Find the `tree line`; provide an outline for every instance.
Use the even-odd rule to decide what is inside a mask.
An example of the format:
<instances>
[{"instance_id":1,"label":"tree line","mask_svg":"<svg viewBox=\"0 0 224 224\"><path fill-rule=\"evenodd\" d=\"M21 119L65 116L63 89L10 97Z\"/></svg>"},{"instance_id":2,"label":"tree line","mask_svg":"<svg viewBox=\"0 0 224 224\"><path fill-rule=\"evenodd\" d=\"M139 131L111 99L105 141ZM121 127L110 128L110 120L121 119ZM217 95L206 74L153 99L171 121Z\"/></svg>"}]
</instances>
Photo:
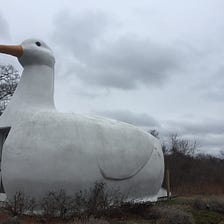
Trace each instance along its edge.
<instances>
[{"instance_id":1,"label":"tree line","mask_svg":"<svg viewBox=\"0 0 224 224\"><path fill-rule=\"evenodd\" d=\"M168 139L168 143L163 143L163 149L165 164L165 170L169 170L170 174L170 182L171 192L174 194L181 195L204 194L224 194L224 151L221 151L219 158L208 154L197 153L197 145L196 141L194 141L182 138L176 134L171 134ZM166 187L166 179L164 177L163 186ZM158 132L151 131L152 134L157 133L155 136L158 138Z\"/></svg>"}]
</instances>

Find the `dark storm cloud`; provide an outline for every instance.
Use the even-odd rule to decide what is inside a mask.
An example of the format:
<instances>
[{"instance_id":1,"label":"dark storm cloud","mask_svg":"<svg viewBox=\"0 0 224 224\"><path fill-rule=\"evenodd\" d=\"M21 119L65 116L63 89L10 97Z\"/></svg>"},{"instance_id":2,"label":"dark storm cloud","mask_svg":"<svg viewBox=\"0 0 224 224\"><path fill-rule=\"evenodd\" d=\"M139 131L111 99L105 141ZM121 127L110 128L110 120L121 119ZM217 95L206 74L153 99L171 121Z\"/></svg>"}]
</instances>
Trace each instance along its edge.
<instances>
[{"instance_id":1,"label":"dark storm cloud","mask_svg":"<svg viewBox=\"0 0 224 224\"><path fill-rule=\"evenodd\" d=\"M126 110L115 110L111 111L97 111L97 114L121 121L129 123L135 125L139 126L152 127L158 127L159 125L157 121L152 117L144 113L134 113L130 111Z\"/></svg>"},{"instance_id":2,"label":"dark storm cloud","mask_svg":"<svg viewBox=\"0 0 224 224\"><path fill-rule=\"evenodd\" d=\"M179 62L180 52L173 47L156 43L148 39L140 39L136 36L125 34L119 37L110 40L110 38L106 41L104 40L104 36L110 34L110 26L113 26L113 22L110 21L107 16L102 13L95 13L81 14L77 16L70 16L64 13L57 16L55 22L54 40L60 45L66 47L68 51L72 51L74 56L74 60L78 61L78 64L72 68L77 77L84 82L87 83L109 88L130 89L134 89L143 84L153 86L162 84L167 81L168 77L179 67Z\"/></svg>"},{"instance_id":3,"label":"dark storm cloud","mask_svg":"<svg viewBox=\"0 0 224 224\"><path fill-rule=\"evenodd\" d=\"M4 39L9 38L10 34L9 36L9 26L7 22L1 14L1 11L0 13L0 39Z\"/></svg>"}]
</instances>

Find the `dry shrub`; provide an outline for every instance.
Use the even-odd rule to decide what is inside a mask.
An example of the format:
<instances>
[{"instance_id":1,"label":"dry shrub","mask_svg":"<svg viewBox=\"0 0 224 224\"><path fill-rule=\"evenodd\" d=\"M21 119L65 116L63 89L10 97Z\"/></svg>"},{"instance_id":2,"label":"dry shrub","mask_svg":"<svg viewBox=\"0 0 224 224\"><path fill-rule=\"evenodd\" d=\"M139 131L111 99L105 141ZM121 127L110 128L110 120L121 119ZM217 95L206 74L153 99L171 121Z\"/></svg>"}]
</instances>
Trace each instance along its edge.
<instances>
[{"instance_id":1,"label":"dry shrub","mask_svg":"<svg viewBox=\"0 0 224 224\"><path fill-rule=\"evenodd\" d=\"M212 183L208 183L206 184L202 182L199 182L195 183L185 183L174 186L172 186L172 190L173 194L182 195L218 195L222 195L224 192L224 186L220 184Z\"/></svg>"},{"instance_id":2,"label":"dry shrub","mask_svg":"<svg viewBox=\"0 0 224 224\"><path fill-rule=\"evenodd\" d=\"M11 200L8 200L7 199L5 208L14 216L21 215L25 213L27 213L32 214L37 205L36 201L35 199L25 195L23 192L19 191L17 192L16 192L14 196Z\"/></svg>"},{"instance_id":3,"label":"dry shrub","mask_svg":"<svg viewBox=\"0 0 224 224\"><path fill-rule=\"evenodd\" d=\"M133 218L137 218L141 217L145 219L149 220L153 218L153 215L149 212L151 211L152 203L150 202L139 202L129 201L125 203L124 203L116 209L110 209L111 214L110 217L113 218L122 218L127 219L131 217Z\"/></svg>"},{"instance_id":4,"label":"dry shrub","mask_svg":"<svg viewBox=\"0 0 224 224\"><path fill-rule=\"evenodd\" d=\"M87 189L74 194L75 195L69 195L63 190L55 191L51 191L45 194L45 195L37 204L34 198L27 197L24 193L20 192L16 192L12 200L7 201L6 205L6 209L10 211L13 216L19 216L25 214L33 214L36 212L46 219L53 218L67 219L71 219L75 217L84 222L88 221L90 217L96 218L105 217L109 217L115 212L120 209L121 205L123 205L126 198L118 189L109 189L105 183L100 182L96 182L93 186Z\"/></svg>"},{"instance_id":5,"label":"dry shrub","mask_svg":"<svg viewBox=\"0 0 224 224\"><path fill-rule=\"evenodd\" d=\"M120 189L109 189L106 185L105 183L100 182L96 182L92 188L91 186L88 190L80 191L81 192L75 194L74 201L73 200L74 210L74 215L77 217L88 217L93 216L95 217L108 216L111 210L119 207L123 204L126 197L118 190Z\"/></svg>"},{"instance_id":6,"label":"dry shrub","mask_svg":"<svg viewBox=\"0 0 224 224\"><path fill-rule=\"evenodd\" d=\"M85 220L81 219L75 218L71 224L111 224L113 223L106 221L108 220L101 219L90 217L90 218Z\"/></svg>"},{"instance_id":7,"label":"dry shrub","mask_svg":"<svg viewBox=\"0 0 224 224\"><path fill-rule=\"evenodd\" d=\"M172 207L160 208L156 207L152 209L152 212L154 212L155 216L156 223L161 224L195 224L192 214L185 212L178 208Z\"/></svg>"},{"instance_id":8,"label":"dry shrub","mask_svg":"<svg viewBox=\"0 0 224 224\"><path fill-rule=\"evenodd\" d=\"M44 216L48 218L56 217L63 218L61 219L76 217L81 220L88 220L90 216L99 217L108 215L111 209L119 207L124 201L125 197L121 194L119 190L108 189L105 183L97 182L91 187L89 189L81 191L77 193L72 196L66 194L65 190L56 191L52 191L46 194L43 198L40 203L40 207L43 212Z\"/></svg>"},{"instance_id":9,"label":"dry shrub","mask_svg":"<svg viewBox=\"0 0 224 224\"><path fill-rule=\"evenodd\" d=\"M21 224L21 223L16 216L14 217L9 219L2 222L0 223L3 224Z\"/></svg>"},{"instance_id":10,"label":"dry shrub","mask_svg":"<svg viewBox=\"0 0 224 224\"><path fill-rule=\"evenodd\" d=\"M224 197L213 196L209 198L208 201L209 210L217 212L224 214Z\"/></svg>"},{"instance_id":11,"label":"dry shrub","mask_svg":"<svg viewBox=\"0 0 224 224\"><path fill-rule=\"evenodd\" d=\"M204 197L206 198L199 197L194 200L193 203L194 208L201 210L209 209L207 210L218 212L224 214L224 197L212 196L210 197Z\"/></svg>"},{"instance_id":12,"label":"dry shrub","mask_svg":"<svg viewBox=\"0 0 224 224\"><path fill-rule=\"evenodd\" d=\"M44 216L50 218L54 217L58 217L63 219L71 216L72 209L73 207L73 200L70 195L69 197L64 190L60 190L58 191L52 191L47 193L42 199L39 204L40 204L41 212L42 210Z\"/></svg>"},{"instance_id":13,"label":"dry shrub","mask_svg":"<svg viewBox=\"0 0 224 224\"><path fill-rule=\"evenodd\" d=\"M192 204L194 208L201 210L207 209L209 206L207 200L205 200L205 199L201 197L198 197L194 199Z\"/></svg>"}]
</instances>

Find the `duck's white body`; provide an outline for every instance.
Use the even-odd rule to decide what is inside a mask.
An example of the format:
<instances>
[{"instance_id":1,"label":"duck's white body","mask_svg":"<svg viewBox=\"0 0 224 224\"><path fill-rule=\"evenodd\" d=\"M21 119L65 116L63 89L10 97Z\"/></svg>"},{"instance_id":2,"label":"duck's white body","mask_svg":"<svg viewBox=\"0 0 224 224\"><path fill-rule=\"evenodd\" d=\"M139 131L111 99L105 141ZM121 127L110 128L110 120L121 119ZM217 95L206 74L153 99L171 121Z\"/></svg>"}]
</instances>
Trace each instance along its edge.
<instances>
[{"instance_id":1,"label":"duck's white body","mask_svg":"<svg viewBox=\"0 0 224 224\"><path fill-rule=\"evenodd\" d=\"M10 103L0 119L0 128L11 127L7 138L3 145L1 166L2 168L2 180L7 196L10 198L19 190L23 191L32 196L41 196L50 190L64 189L69 193L73 193L89 187L97 181L102 181L114 187L119 187L122 192L133 198L141 198L156 195L160 189L163 178L164 164L163 155L160 144L156 138L138 128L126 123L100 117L94 117L60 113L56 111L53 98L54 88L54 59L50 50L45 44L41 42L41 46L36 46L35 40L28 40L22 44L24 55L19 59L24 68L23 75Z\"/></svg>"}]
</instances>

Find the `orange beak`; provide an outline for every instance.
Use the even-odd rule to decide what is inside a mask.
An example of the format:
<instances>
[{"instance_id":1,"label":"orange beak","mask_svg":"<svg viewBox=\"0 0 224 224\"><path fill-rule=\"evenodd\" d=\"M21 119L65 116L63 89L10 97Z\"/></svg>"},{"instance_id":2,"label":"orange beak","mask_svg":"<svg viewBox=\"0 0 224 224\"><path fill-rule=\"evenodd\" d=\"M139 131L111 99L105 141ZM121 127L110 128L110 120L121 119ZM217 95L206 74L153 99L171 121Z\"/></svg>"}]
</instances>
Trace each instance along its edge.
<instances>
[{"instance_id":1,"label":"orange beak","mask_svg":"<svg viewBox=\"0 0 224 224\"><path fill-rule=\"evenodd\" d=\"M8 54L14 56L18 58L22 57L23 53L23 49L21 45L0 45L0 53Z\"/></svg>"}]
</instances>

